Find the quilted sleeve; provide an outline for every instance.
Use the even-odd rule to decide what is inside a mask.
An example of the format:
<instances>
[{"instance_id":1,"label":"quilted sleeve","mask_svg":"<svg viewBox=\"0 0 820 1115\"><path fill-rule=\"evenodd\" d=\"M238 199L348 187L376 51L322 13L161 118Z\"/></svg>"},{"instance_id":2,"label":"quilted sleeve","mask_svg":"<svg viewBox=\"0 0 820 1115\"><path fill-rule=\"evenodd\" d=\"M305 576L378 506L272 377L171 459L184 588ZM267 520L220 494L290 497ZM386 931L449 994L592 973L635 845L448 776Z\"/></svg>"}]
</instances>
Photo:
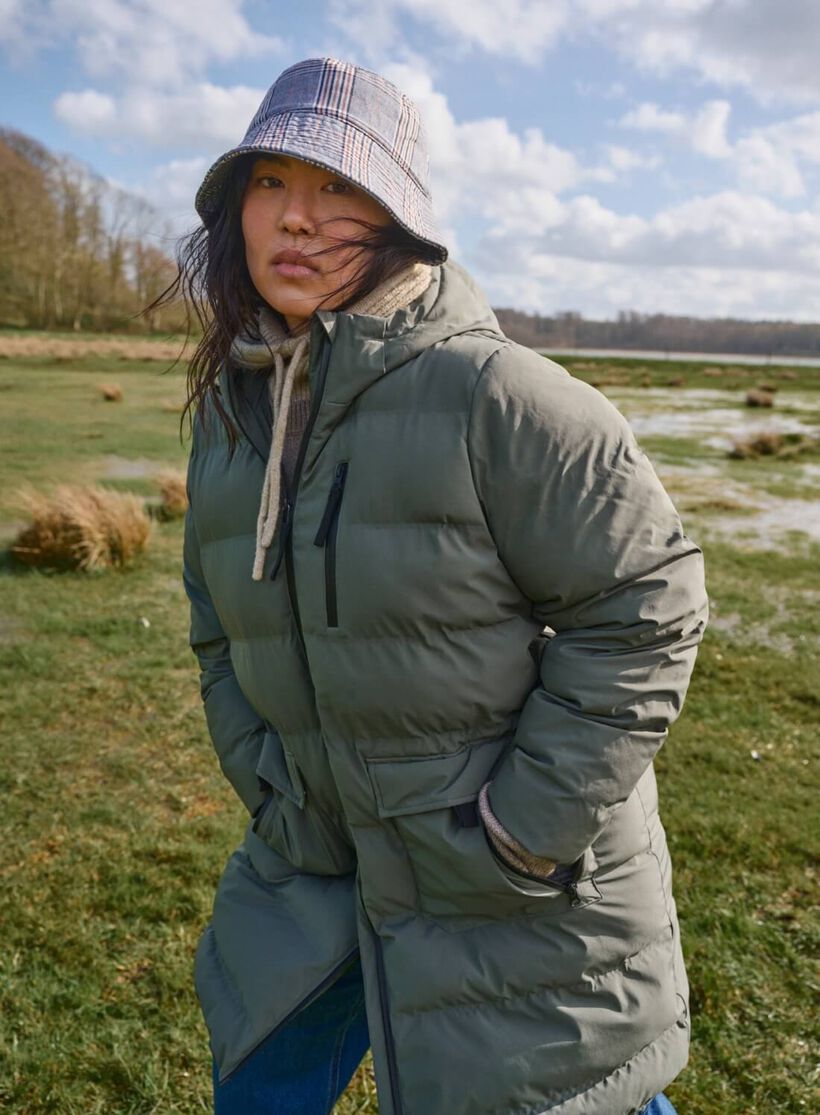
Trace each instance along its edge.
<instances>
[{"instance_id":1,"label":"quilted sleeve","mask_svg":"<svg viewBox=\"0 0 820 1115\"><path fill-rule=\"evenodd\" d=\"M523 594L531 601L533 617L543 628L539 683L525 701L512 745L489 786L489 803L500 824L534 855L563 864L577 860L628 796L664 741L668 727L681 710L707 614L701 551L684 534L676 511L624 419L601 394L530 351L511 344L492 356L477 383L467 439L476 487L500 557Z\"/></svg>"},{"instance_id":2,"label":"quilted sleeve","mask_svg":"<svg viewBox=\"0 0 820 1115\"><path fill-rule=\"evenodd\" d=\"M222 769L248 810L253 813L265 797L255 770L267 726L252 707L239 686L231 661L230 646L207 588L200 560L200 549L191 506L190 471L189 467L189 508L186 515L183 556L183 577L185 589L190 602L190 644L199 662L201 690L209 732Z\"/></svg>"}]
</instances>

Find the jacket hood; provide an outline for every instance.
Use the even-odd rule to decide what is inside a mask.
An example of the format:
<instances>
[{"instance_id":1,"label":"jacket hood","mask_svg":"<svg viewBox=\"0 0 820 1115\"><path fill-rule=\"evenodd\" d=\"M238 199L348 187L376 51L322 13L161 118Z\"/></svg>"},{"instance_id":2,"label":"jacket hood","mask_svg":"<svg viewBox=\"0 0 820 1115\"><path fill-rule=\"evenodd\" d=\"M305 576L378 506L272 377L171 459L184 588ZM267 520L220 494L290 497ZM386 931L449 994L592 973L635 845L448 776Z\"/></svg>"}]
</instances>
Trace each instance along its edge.
<instances>
[{"instance_id":1,"label":"jacket hood","mask_svg":"<svg viewBox=\"0 0 820 1115\"><path fill-rule=\"evenodd\" d=\"M317 354L329 339L333 351L325 394L340 419L342 411L364 390L383 375L399 367L433 345L460 334L479 332L495 337L502 336L498 322L483 293L464 268L449 260L445 264L432 266L430 284L419 298L385 318L340 311L318 311L311 324L311 348L309 375L312 392L317 387ZM227 399L235 421L263 459L267 458L270 442L272 418L266 376L259 374L260 367L250 368L235 363L222 373L223 398Z\"/></svg>"},{"instance_id":2,"label":"jacket hood","mask_svg":"<svg viewBox=\"0 0 820 1115\"><path fill-rule=\"evenodd\" d=\"M483 293L468 273L456 263L448 261L431 269L431 282L423 294L408 306L398 310L386 318L346 313L342 311L318 311L313 329L321 329L338 349L345 350L354 343L358 347L357 362L362 361L380 374L390 371L435 344L456 335L477 331L501 335L498 322Z\"/></svg>"}]
</instances>

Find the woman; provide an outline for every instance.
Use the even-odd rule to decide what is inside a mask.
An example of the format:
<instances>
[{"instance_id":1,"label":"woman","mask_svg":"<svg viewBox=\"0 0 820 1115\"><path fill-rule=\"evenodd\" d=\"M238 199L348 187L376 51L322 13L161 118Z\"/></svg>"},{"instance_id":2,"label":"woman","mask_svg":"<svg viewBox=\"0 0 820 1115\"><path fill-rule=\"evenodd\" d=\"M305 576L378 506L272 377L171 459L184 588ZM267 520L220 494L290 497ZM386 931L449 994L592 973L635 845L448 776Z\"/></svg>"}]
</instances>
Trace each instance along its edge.
<instances>
[{"instance_id":1,"label":"woman","mask_svg":"<svg viewBox=\"0 0 820 1115\"><path fill-rule=\"evenodd\" d=\"M651 760L682 703L705 618L701 558L623 419L597 392L503 336L484 298L464 271L449 262L432 222L424 147L415 108L390 82L352 65L325 58L300 63L280 75L240 143L214 163L196 197L204 226L190 244L181 279L193 297L202 284L208 329L191 365L189 401L195 412L184 572L208 725L223 769L251 815L244 842L227 865L197 957L196 983L211 1035L217 1113L328 1113L369 1045L373 1047L381 1115L622 1115L673 1110L660 1092L687 1062L687 987Z\"/></svg>"}]
</instances>

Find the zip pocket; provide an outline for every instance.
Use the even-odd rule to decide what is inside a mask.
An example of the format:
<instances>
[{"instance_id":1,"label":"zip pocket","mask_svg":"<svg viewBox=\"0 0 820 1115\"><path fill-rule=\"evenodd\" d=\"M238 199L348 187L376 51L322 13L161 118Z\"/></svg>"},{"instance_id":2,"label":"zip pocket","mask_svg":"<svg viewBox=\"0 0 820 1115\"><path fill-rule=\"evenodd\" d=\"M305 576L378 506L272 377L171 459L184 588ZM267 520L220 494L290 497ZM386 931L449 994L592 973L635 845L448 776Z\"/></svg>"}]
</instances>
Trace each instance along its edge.
<instances>
[{"instance_id":1,"label":"zip pocket","mask_svg":"<svg viewBox=\"0 0 820 1115\"><path fill-rule=\"evenodd\" d=\"M348 470L348 462L340 462L336 467L326 506L313 545L325 548L325 584L327 623L328 627L338 627L338 616L336 578L336 544L339 514Z\"/></svg>"}]
</instances>

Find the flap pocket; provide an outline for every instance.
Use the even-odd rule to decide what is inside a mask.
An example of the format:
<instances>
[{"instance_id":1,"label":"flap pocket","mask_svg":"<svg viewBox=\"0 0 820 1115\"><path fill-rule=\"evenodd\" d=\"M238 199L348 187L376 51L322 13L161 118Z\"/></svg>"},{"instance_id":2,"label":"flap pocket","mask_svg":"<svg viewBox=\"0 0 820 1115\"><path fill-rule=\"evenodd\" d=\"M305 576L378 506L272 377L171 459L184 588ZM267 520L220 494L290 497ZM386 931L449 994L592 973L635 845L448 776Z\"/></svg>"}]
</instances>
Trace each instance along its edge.
<instances>
[{"instance_id":1,"label":"flap pocket","mask_svg":"<svg viewBox=\"0 0 820 1115\"><path fill-rule=\"evenodd\" d=\"M431 811L474 801L512 735L508 734L499 738L475 742L454 753L440 756L393 759L367 759L366 763L373 788L379 817L386 818Z\"/></svg>"},{"instance_id":2,"label":"flap pocket","mask_svg":"<svg viewBox=\"0 0 820 1115\"><path fill-rule=\"evenodd\" d=\"M301 808L305 805L305 792L298 769L292 755L284 746L278 733L271 729L265 732L262 749L256 768L256 774L266 783L274 788Z\"/></svg>"}]
</instances>

